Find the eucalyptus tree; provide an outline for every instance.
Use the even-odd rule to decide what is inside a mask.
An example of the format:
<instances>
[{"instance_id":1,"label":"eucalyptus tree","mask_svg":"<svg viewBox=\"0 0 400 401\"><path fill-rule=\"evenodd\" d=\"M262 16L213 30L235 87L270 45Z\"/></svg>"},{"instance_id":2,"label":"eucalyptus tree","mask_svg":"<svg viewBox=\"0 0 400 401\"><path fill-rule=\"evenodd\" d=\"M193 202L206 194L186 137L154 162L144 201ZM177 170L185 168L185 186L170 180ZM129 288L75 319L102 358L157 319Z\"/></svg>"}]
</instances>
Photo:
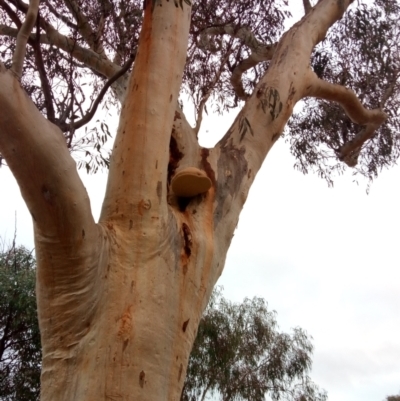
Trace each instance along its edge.
<instances>
[{"instance_id":1,"label":"eucalyptus tree","mask_svg":"<svg viewBox=\"0 0 400 401\"><path fill-rule=\"evenodd\" d=\"M13 401L18 400L31 401L39 399L40 389L41 356L40 337L36 310L35 287L35 260L31 252L22 247L11 246L7 249L0 251L0 381L0 401Z\"/></svg>"},{"instance_id":2,"label":"eucalyptus tree","mask_svg":"<svg viewBox=\"0 0 400 401\"><path fill-rule=\"evenodd\" d=\"M348 166L372 179L382 167L394 164L399 153L399 29L398 24L399 6L396 0L376 0L371 7L354 0L321 0L316 4L303 0L305 16L282 35L285 20L290 11L286 0L198 0L129 0L32 0L27 4L21 0L0 0L1 17L0 112L0 152L18 183L33 220L37 259L37 300L43 352L41 400L176 400L181 394L189 355L203 310L223 267L236 224L254 178L271 147L281 136L297 102L306 99L304 111L294 117L286 134L301 171L315 170L329 181L333 172ZM99 222L94 222L88 197L69 150L85 147L94 144L84 163L89 170L101 164L109 166L108 183ZM210 106L219 112L237 106L240 110L231 128L212 149L202 148L196 139L204 113ZM108 131L104 122L80 136L76 132L88 122L103 99L107 105L120 104L120 119L111 156L101 152ZM179 95L185 92L193 99L196 109L196 126L190 126L179 104Z\"/></svg>"},{"instance_id":3,"label":"eucalyptus tree","mask_svg":"<svg viewBox=\"0 0 400 401\"><path fill-rule=\"evenodd\" d=\"M399 395L395 395L389 396L386 397L386 401L399 401L400 399L400 393Z\"/></svg>"},{"instance_id":4,"label":"eucalyptus tree","mask_svg":"<svg viewBox=\"0 0 400 401\"><path fill-rule=\"evenodd\" d=\"M296 328L290 333L281 332L277 324L275 312L269 310L264 299L257 297L250 299L246 298L242 303L233 303L223 298L221 289L217 287L214 291L200 322L196 339L190 356L187 373L180 401L202 401L210 398L223 401L264 401L265 399L295 401L299 400L316 401L325 401L328 395L310 380L308 375L311 369L313 348L310 338L304 330Z\"/></svg>"}]
</instances>

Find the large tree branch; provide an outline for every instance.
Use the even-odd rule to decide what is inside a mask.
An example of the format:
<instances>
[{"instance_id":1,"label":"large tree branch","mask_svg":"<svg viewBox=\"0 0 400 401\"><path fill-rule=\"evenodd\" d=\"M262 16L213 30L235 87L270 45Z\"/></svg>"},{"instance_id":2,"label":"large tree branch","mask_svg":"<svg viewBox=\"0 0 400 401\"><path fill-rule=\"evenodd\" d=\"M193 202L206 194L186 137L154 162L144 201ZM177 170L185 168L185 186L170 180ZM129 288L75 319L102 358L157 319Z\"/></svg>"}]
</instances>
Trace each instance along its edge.
<instances>
[{"instance_id":1,"label":"large tree branch","mask_svg":"<svg viewBox=\"0 0 400 401\"><path fill-rule=\"evenodd\" d=\"M246 101L244 106L229 130L212 152L208 160L215 170L216 190L216 206L214 212L215 237L231 238L235 229L237 220L231 216L238 217L256 175L269 151L281 134L291 114L296 103L305 96L309 85L310 58L315 45L325 37L327 31L344 13L353 0L322 0L296 24L282 36L276 48L268 69L257 85L254 91ZM224 218L229 213L230 219Z\"/></svg>"},{"instance_id":2,"label":"large tree branch","mask_svg":"<svg viewBox=\"0 0 400 401\"><path fill-rule=\"evenodd\" d=\"M89 50L77 45L75 41L61 34L49 23L42 18L40 22L41 28L45 30L48 36L51 37L52 44L67 52L71 54L78 60L86 64L84 59L80 59L82 49ZM106 56L103 49L97 48L98 52L90 50L93 54L97 56L98 62L97 60L96 65L100 64L101 61L104 61L104 66L110 65L114 65L117 69L114 71L108 71L108 74L97 70L93 65L87 65L97 71L101 74L109 78L117 71L119 67L111 62ZM28 11L28 5L21 0L9 0L22 12L27 13ZM72 52L73 47L76 47L78 51ZM88 26L90 30L91 29L89 24ZM84 37L85 41L87 39ZM90 43L87 44L90 46ZM86 26L88 25L82 24ZM91 53L87 53L87 55ZM92 36L95 37L96 35Z\"/></svg>"},{"instance_id":3,"label":"large tree branch","mask_svg":"<svg viewBox=\"0 0 400 401\"><path fill-rule=\"evenodd\" d=\"M54 122L55 114L53 104L53 99L51 89L46 72L41 52L39 39L40 37L39 30L40 32L39 23L40 17L38 13L38 17L36 21L37 32L35 41L30 35L28 41L28 43L34 48L35 52L35 58L42 86L43 92L45 99L45 103L47 114L48 119L52 122ZM21 28L22 24L18 16L4 0L0 0L0 4L17 27L19 29Z\"/></svg>"},{"instance_id":4,"label":"large tree branch","mask_svg":"<svg viewBox=\"0 0 400 401\"><path fill-rule=\"evenodd\" d=\"M74 16L78 24L78 28L79 32L82 36L91 49L105 58L107 58L102 47L101 43L96 43L96 36L93 32L87 19L81 11L77 3L73 0L64 0L67 7L71 12ZM14 5L21 11L26 13L28 9L28 5L21 0L11 0Z\"/></svg>"},{"instance_id":5,"label":"large tree branch","mask_svg":"<svg viewBox=\"0 0 400 401\"><path fill-rule=\"evenodd\" d=\"M116 221L120 219L121 213L132 216L132 225L137 221L141 224L145 222L145 216L132 214L132 205L138 205L142 208L151 208L151 215L162 209L167 216L166 210L167 186L165 174L169 163L169 146L176 108L185 63L189 32L191 7L184 4L183 8L175 6L173 2L164 2L162 7L153 7L153 1L146 0L145 5L145 13L134 70L130 80L126 99L122 109L119 126L111 159L107 189L102 211L101 220ZM124 179L120 180L123 173Z\"/></svg>"},{"instance_id":6,"label":"large tree branch","mask_svg":"<svg viewBox=\"0 0 400 401\"><path fill-rule=\"evenodd\" d=\"M268 45L260 48L256 51L252 51L251 55L247 58L241 61L235 68L232 73L231 79L231 83L235 92L240 100L244 100L248 98L243 86L242 77L243 73L259 64L260 62L267 61L271 60L275 51L276 44Z\"/></svg>"},{"instance_id":7,"label":"large tree branch","mask_svg":"<svg viewBox=\"0 0 400 401\"><path fill-rule=\"evenodd\" d=\"M311 12L312 6L309 0L303 0L303 4L305 13L306 15L310 10Z\"/></svg>"},{"instance_id":8,"label":"large tree branch","mask_svg":"<svg viewBox=\"0 0 400 401\"><path fill-rule=\"evenodd\" d=\"M60 33L50 24L42 20L41 23L47 34L40 34L40 43L52 45L72 55L75 59L79 61L89 68L106 77L109 78L119 71L120 67L108 60L103 58L91 49L84 48L78 44L72 39ZM5 25L0 25L0 35L5 35L13 37L17 37L18 31L14 28L9 27ZM35 41L36 39L36 34L31 34L30 38Z\"/></svg>"},{"instance_id":9,"label":"large tree branch","mask_svg":"<svg viewBox=\"0 0 400 401\"><path fill-rule=\"evenodd\" d=\"M30 35L35 24L38 13L39 6L40 0L30 0L30 4L24 21L17 35L16 47L13 56L11 71L20 79L21 78L26 51L26 46Z\"/></svg>"},{"instance_id":10,"label":"large tree branch","mask_svg":"<svg viewBox=\"0 0 400 401\"><path fill-rule=\"evenodd\" d=\"M77 173L75 163L71 157L67 148L64 137L59 129L43 117L12 75L4 66L0 66L0 82L2 90L0 92L0 150L17 180L22 194L34 220L35 230L54 241L70 238L71 242L82 241L82 237L93 235L95 229L89 202L86 191Z\"/></svg>"},{"instance_id":11,"label":"large tree branch","mask_svg":"<svg viewBox=\"0 0 400 401\"><path fill-rule=\"evenodd\" d=\"M329 82L319 79L316 74L310 71L312 85L309 89L308 96L320 98L325 100L334 101L340 104L346 113L353 122L360 125L372 124L379 125L383 123L386 120L387 116L381 109L374 109L370 110L365 108L352 90L341 85L329 83Z\"/></svg>"},{"instance_id":12,"label":"large tree branch","mask_svg":"<svg viewBox=\"0 0 400 401\"><path fill-rule=\"evenodd\" d=\"M365 126L355 137L346 143L337 150L338 157L348 165L353 168L357 163L358 156L362 147L367 141L373 137L375 130L388 118L381 108L369 110L364 107L356 95L353 91L340 85L327 82L318 78L316 74L310 71L310 80L312 83L309 88L309 96L320 98L325 100L332 101L339 103L349 117L354 123ZM386 98L390 95L386 91L384 95Z\"/></svg>"}]
</instances>

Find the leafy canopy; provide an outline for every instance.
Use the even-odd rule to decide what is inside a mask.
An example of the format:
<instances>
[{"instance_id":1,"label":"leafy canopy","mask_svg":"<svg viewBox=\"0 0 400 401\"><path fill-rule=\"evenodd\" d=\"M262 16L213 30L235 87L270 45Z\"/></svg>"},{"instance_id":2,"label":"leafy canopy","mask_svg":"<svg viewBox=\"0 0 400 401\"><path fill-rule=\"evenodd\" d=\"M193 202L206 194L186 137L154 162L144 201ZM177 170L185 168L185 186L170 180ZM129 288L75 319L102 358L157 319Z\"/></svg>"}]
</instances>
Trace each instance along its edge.
<instances>
[{"instance_id":1,"label":"leafy canopy","mask_svg":"<svg viewBox=\"0 0 400 401\"><path fill-rule=\"evenodd\" d=\"M223 401L235 400L264 401L267 394L272 400L326 401L326 392L320 390L310 379L308 375L311 369L313 347L307 334L298 327L290 334L279 332L274 312L268 311L266 301L261 298L246 299L240 304L233 303L223 298L221 290L216 288L201 320L189 362L187 375L181 399L183 401L204 400L207 394L213 394Z\"/></svg>"},{"instance_id":2,"label":"leafy canopy","mask_svg":"<svg viewBox=\"0 0 400 401\"><path fill-rule=\"evenodd\" d=\"M296 167L304 173L314 171L331 184L334 173L341 173L350 165L357 168L353 171L373 180L382 168L395 164L399 156L400 108L400 55L399 0L355 0L343 19L331 28L326 39L316 48L309 63L320 78L353 89L367 108L382 107L389 117L346 165L340 159L339 149L353 138L363 128L353 124L338 105L317 99L309 99L305 101L301 112L295 114L289 123L286 138L296 159ZM22 79L22 84L41 112L62 129L71 150L81 151L80 165L91 171L108 166L109 155L104 145L110 135L106 120L107 113L94 125L77 135L76 130L95 106L105 82L124 66L130 67L134 62L143 15L143 0L45 0L40 2L39 17L29 41ZM242 105L268 67L274 49L282 34L286 20L291 16L288 0L198 0L184 3L192 3L192 16L186 66L181 90L192 99L196 109L196 132L199 128L203 114L208 109L219 112ZM0 0L0 48L2 61L10 67L17 32L26 15L28 4L21 0ZM103 108L109 109L121 103L128 73L112 85L113 90L103 99ZM306 10L317 1L303 0ZM182 6L184 1L176 0L176 6Z\"/></svg>"},{"instance_id":3,"label":"leafy canopy","mask_svg":"<svg viewBox=\"0 0 400 401\"><path fill-rule=\"evenodd\" d=\"M13 247L0 253L0 380L0 397L1 401L34 400L39 399L40 385L41 347L36 308L35 287L35 269L36 263L32 253L23 247Z\"/></svg>"},{"instance_id":4,"label":"leafy canopy","mask_svg":"<svg viewBox=\"0 0 400 401\"><path fill-rule=\"evenodd\" d=\"M206 394L218 394L223 401L235 400L264 401L266 393L274 400L326 401L326 393L320 390L310 379L308 375L311 369L313 348L309 338L303 330L297 328L290 334L283 333L278 330L275 312L270 312L264 299L260 298L246 299L240 304L231 303L222 296L221 290L216 288L200 322L196 339L190 356L187 374L181 398L182 401L190 401L203 400ZM35 284L35 260L31 253L23 247L12 247L8 250L0 253L0 289L2 296L0 300L0 399L4 401L37 401L40 397L40 383L41 357L40 336L36 311Z\"/></svg>"},{"instance_id":5,"label":"leafy canopy","mask_svg":"<svg viewBox=\"0 0 400 401\"><path fill-rule=\"evenodd\" d=\"M372 4L356 2L357 7L350 9L341 22L333 27L324 41L316 48L312 57L312 66L319 77L330 82L344 85L355 92L365 107L372 109L382 107L390 117L376 131L374 137L366 143L361 151L355 171L371 180L376 177L381 169L395 164L400 154L400 106L399 102L400 78L400 26L398 22L400 15L400 4L395 0L377 0ZM292 153L297 160L296 167L304 173L315 171L332 185L332 172L342 173L346 166L336 156L338 149L356 135L361 128L353 123L340 106L329 102L310 98L305 101L302 111L295 114L288 124L287 139L290 143Z\"/></svg>"}]
</instances>

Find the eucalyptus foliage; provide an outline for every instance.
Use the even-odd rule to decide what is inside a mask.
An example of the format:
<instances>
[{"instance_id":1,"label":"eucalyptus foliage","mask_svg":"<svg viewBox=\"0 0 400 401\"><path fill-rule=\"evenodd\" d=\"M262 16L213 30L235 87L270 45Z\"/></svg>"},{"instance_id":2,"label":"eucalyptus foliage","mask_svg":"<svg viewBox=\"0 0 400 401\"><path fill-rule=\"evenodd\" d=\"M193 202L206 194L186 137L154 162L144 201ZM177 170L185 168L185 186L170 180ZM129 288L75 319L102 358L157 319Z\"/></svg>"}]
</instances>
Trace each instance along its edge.
<instances>
[{"instance_id":1,"label":"eucalyptus foliage","mask_svg":"<svg viewBox=\"0 0 400 401\"><path fill-rule=\"evenodd\" d=\"M264 400L267 394L274 400L326 401L326 393L318 388L310 379L308 375L311 369L313 348L310 339L302 329L297 328L290 334L280 332L277 325L275 312L268 310L265 300L261 298L246 299L240 304L235 304L223 298L221 290L217 287L201 320L191 355L181 401L203 400L205 395L213 394L223 400ZM0 289L2 296L0 300L0 401L34 401L39 399L41 359L40 337L36 312L35 285L35 260L31 252L22 247L12 247L10 250L0 253Z\"/></svg>"},{"instance_id":2,"label":"eucalyptus foliage","mask_svg":"<svg viewBox=\"0 0 400 401\"><path fill-rule=\"evenodd\" d=\"M385 401L400 401L400 394L397 395L387 396Z\"/></svg>"},{"instance_id":3,"label":"eucalyptus foliage","mask_svg":"<svg viewBox=\"0 0 400 401\"><path fill-rule=\"evenodd\" d=\"M400 82L400 3L396 0L376 0L367 4L359 1L348 11L340 22L332 27L326 39L316 48L312 57L312 67L320 78L330 82L346 86L356 93L365 107L372 109L382 107L390 117L378 128L373 138L365 144L360 153L355 171L371 180L376 177L383 167L389 167L395 164L400 154L400 100L399 96ZM333 172L342 173L345 169L345 164L341 163L336 154L339 148L354 137L361 128L353 123L340 106L326 101L310 98L305 101L302 110L294 115L288 124L287 139L290 143L292 153L296 159L296 167L304 173L315 171L332 185Z\"/></svg>"},{"instance_id":4,"label":"eucalyptus foliage","mask_svg":"<svg viewBox=\"0 0 400 401\"><path fill-rule=\"evenodd\" d=\"M327 397L326 393L318 388L310 379L308 375L311 369L313 347L309 337L301 328L295 328L291 334L280 332L276 320L276 312L268 310L265 300L261 298L245 299L241 304L233 303L223 298L221 291L217 287L203 315L189 361L188 370L181 401L203 401L207 395L213 394L215 399L226 401L237 400L264 401L268 395L272 400L324 401Z\"/></svg>"},{"instance_id":5,"label":"eucalyptus foliage","mask_svg":"<svg viewBox=\"0 0 400 401\"><path fill-rule=\"evenodd\" d=\"M31 252L21 246L0 252L0 379L0 401L33 401L39 399L40 389L41 352L40 337L37 318L35 291L35 260Z\"/></svg>"},{"instance_id":6,"label":"eucalyptus foliage","mask_svg":"<svg viewBox=\"0 0 400 401\"><path fill-rule=\"evenodd\" d=\"M23 75L22 84L40 111L63 130L68 145L76 153L80 166L94 173L100 167L108 167L109 151L103 146L109 137L108 110L119 106L119 101L110 91L103 101L104 112L98 121L77 134L74 125L89 113L108 77L93 68L84 59L78 60L73 51L89 51L102 61L106 60L116 68L122 67L136 52L143 16L143 0L46 0L41 2L36 29L29 40ZM356 0L343 19L331 28L326 38L315 50L310 63L315 72L323 79L353 89L367 108L381 107L390 116L356 155L357 167L352 171L373 180L383 168L395 165L400 153L400 57L399 0ZM192 4L192 15L187 59L181 91L193 101L199 122L203 111L221 112L241 105L242 100L251 93L262 74L268 69L269 61L262 57L248 69L243 67L255 52L261 54L274 46L282 35L286 21L291 15L288 0L200 0L194 1L174 0L175 5ZM348 168L340 159L338 149L354 137L361 128L353 123L338 105L315 99L305 100L302 109L292 117L285 135L296 161L294 166L304 173L313 171L332 184L334 175ZM28 4L21 0L0 0L0 55L3 62L10 67L17 32L26 14ZM65 43L63 48L49 40L53 28ZM238 69L242 69L240 89L234 85L232 79ZM153 1L153 7L162 6L162 0ZM314 5L316 1L303 3Z\"/></svg>"}]
</instances>

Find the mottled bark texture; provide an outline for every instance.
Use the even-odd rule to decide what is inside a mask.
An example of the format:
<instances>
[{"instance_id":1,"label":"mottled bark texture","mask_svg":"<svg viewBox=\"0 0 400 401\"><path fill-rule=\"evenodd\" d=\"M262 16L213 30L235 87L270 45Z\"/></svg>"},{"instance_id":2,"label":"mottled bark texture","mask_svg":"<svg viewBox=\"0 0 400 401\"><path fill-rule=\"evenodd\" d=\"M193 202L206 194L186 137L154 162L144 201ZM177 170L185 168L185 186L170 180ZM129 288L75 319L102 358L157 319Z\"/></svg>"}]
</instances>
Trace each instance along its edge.
<instances>
[{"instance_id":1,"label":"mottled bark texture","mask_svg":"<svg viewBox=\"0 0 400 401\"><path fill-rule=\"evenodd\" d=\"M322 85L310 71L310 55L315 45L324 38L328 28L342 16L352 0L322 0L285 34L274 48L270 67L246 102L232 126L220 142L212 149L201 148L182 111L176 107L185 60L190 20L190 6L185 2L178 8L173 1L145 1L145 17L134 67L126 93L111 159L108 183L100 220L96 225L91 213L89 200L61 132L41 115L21 88L15 76L2 67L0 73L0 149L18 182L33 219L38 267L37 287L39 316L43 348L42 401L142 400L155 401L179 399L185 376L186 367L200 317L216 281L222 272L227 251L250 187L268 152L280 135L297 101L306 96L317 96L340 102L355 121L377 124L385 117L381 111L366 112L350 92L331 86ZM178 198L171 190L171 177L186 167L195 167L204 171L213 185L207 192L191 198ZM96 68L116 72L106 63L95 63L96 56L86 54ZM48 26L47 40L58 40ZM80 28L90 37L85 21ZM90 51L75 49L83 54Z\"/></svg>"}]
</instances>

